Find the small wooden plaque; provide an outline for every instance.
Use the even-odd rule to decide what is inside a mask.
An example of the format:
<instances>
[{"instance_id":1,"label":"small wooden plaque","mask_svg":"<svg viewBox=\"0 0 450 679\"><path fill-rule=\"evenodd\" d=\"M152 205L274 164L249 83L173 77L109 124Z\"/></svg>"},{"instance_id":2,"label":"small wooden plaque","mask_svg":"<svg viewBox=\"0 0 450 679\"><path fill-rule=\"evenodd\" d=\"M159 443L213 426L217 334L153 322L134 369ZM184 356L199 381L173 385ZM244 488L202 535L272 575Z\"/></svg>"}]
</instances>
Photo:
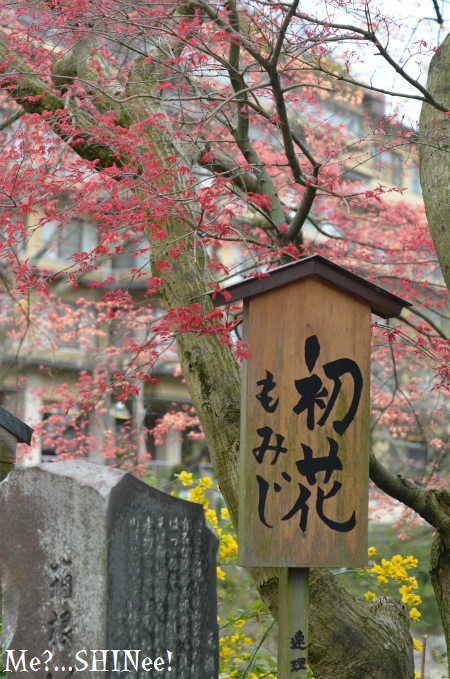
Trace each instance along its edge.
<instances>
[{"instance_id":1,"label":"small wooden plaque","mask_svg":"<svg viewBox=\"0 0 450 679\"><path fill-rule=\"evenodd\" d=\"M252 297L244 304L244 338L252 355L243 368L240 501L239 522L239 564L246 566L292 566L362 567L367 565L370 345L371 303L320 279L312 277L282 286Z\"/></svg>"},{"instance_id":2,"label":"small wooden plaque","mask_svg":"<svg viewBox=\"0 0 450 679\"><path fill-rule=\"evenodd\" d=\"M16 446L17 438L9 431L0 425L0 483L14 469L16 458Z\"/></svg>"}]
</instances>

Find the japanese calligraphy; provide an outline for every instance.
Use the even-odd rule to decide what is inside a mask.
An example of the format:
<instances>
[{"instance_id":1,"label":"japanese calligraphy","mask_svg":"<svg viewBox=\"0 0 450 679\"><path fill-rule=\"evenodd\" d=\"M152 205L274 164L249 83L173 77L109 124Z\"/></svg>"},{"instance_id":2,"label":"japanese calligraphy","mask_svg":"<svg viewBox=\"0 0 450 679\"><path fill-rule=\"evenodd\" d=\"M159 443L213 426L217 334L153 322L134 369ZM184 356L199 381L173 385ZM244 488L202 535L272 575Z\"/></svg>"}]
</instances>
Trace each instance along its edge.
<instances>
[{"instance_id":1,"label":"japanese calligraphy","mask_svg":"<svg viewBox=\"0 0 450 679\"><path fill-rule=\"evenodd\" d=\"M280 453L286 453L287 449L282 446L285 437L278 434L275 435L276 445L269 445L274 431L269 427L263 427L258 429L257 430L257 434L263 439L261 445L252 450L256 460L259 464L264 460L264 456L267 451L273 451L274 455L271 462L272 465L276 464Z\"/></svg>"},{"instance_id":2,"label":"japanese calligraphy","mask_svg":"<svg viewBox=\"0 0 450 679\"><path fill-rule=\"evenodd\" d=\"M307 428L312 431L315 426L315 411L316 407L324 411L317 423L318 426L324 426L335 404L342 387L342 382L340 378L346 374L350 375L353 381L353 396L349 409L342 419L333 421L333 428L340 436L344 433L355 417L359 404L363 386L363 380L361 372L358 366L352 359L342 358L323 365L323 371L327 377L334 382L333 390L326 405L324 400L329 394L328 389L324 387L321 378L315 374L295 381L295 386L301 397L297 404L292 409L298 415L307 411ZM305 362L310 373L312 373L320 354L320 345L315 334L305 341Z\"/></svg>"},{"instance_id":3,"label":"japanese calligraphy","mask_svg":"<svg viewBox=\"0 0 450 679\"><path fill-rule=\"evenodd\" d=\"M291 661L291 672L295 672L301 670L305 670L307 669L306 664L306 658L299 658Z\"/></svg>"},{"instance_id":4,"label":"japanese calligraphy","mask_svg":"<svg viewBox=\"0 0 450 679\"><path fill-rule=\"evenodd\" d=\"M51 649L62 648L71 638L72 631L71 624L72 615L70 608L72 593L72 587L71 560L63 558L58 562L50 564L50 568L51 580L49 585L52 613L48 623L50 628L49 633L49 641Z\"/></svg>"},{"instance_id":5,"label":"japanese calligraphy","mask_svg":"<svg viewBox=\"0 0 450 679\"><path fill-rule=\"evenodd\" d=\"M269 529L273 528L272 512L268 514L268 504L278 505L271 500L288 488L290 498L292 494L292 505L284 515L278 517L280 521L297 520L301 532L306 532L310 512L315 510L317 517L331 530L344 533L353 530L357 520L355 511L343 520L337 521L330 514L330 505L327 512L327 502L336 496L342 488L342 483L334 477L335 473L343 471L343 463L339 456L339 442L334 438L335 434L321 438L328 446L327 454L318 454L308 445L300 441L296 450L289 450L285 444L285 434L267 425L255 429L260 441L251 451L258 466L270 461L270 466L280 469L275 481L266 479L263 468L256 475L258 491L257 511L260 522ZM363 379L357 362L345 357L325 363L321 368L322 376L318 367L321 349L317 335L311 335L305 340L304 351L305 366L310 375L304 376L292 376L293 382L300 399L290 407L297 416L306 415L306 428L311 431L318 427L323 427L334 411L343 385L342 379L351 380L352 390L348 406L338 408L337 416L331 421L332 427L337 436L342 436L356 416L363 388ZM280 404L281 396L277 395L277 381L273 373L265 369L265 376L255 383L261 390L254 395L266 413L273 415ZM292 478L292 464L288 473L280 465L280 461L295 454L295 467L298 473L297 478ZM325 489L320 486L332 482L332 486ZM326 377L330 382L323 382Z\"/></svg>"},{"instance_id":6,"label":"japanese calligraphy","mask_svg":"<svg viewBox=\"0 0 450 679\"><path fill-rule=\"evenodd\" d=\"M305 639L302 630L298 630L291 639L290 642L290 648L294 650L298 649L301 650L306 650Z\"/></svg>"},{"instance_id":7,"label":"japanese calligraphy","mask_svg":"<svg viewBox=\"0 0 450 679\"><path fill-rule=\"evenodd\" d=\"M273 397L269 396L269 392L273 390L276 384L273 380L273 376L271 372L266 371L266 378L257 382L257 386L262 386L263 388L261 392L255 396L260 402L262 406L266 412L274 413L279 403L278 397L273 404L270 403L274 400Z\"/></svg>"},{"instance_id":8,"label":"japanese calligraphy","mask_svg":"<svg viewBox=\"0 0 450 679\"><path fill-rule=\"evenodd\" d=\"M53 616L49 623L51 630L49 638L50 646L53 648L63 646L66 642L71 640L71 634L72 630L70 626L71 616L71 612L67 610L59 615L54 611Z\"/></svg>"}]
</instances>

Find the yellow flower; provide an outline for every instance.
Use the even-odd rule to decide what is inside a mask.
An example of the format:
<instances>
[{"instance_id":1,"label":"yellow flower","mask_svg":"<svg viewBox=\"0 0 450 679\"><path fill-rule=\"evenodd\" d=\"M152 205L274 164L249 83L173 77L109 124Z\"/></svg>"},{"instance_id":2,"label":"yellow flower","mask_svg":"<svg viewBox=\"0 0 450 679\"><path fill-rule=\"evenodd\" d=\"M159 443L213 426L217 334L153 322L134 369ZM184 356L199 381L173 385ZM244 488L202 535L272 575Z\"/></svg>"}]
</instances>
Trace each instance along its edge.
<instances>
[{"instance_id":1,"label":"yellow flower","mask_svg":"<svg viewBox=\"0 0 450 679\"><path fill-rule=\"evenodd\" d=\"M380 583L388 583L388 579L383 575L380 575L376 577Z\"/></svg>"},{"instance_id":2,"label":"yellow flower","mask_svg":"<svg viewBox=\"0 0 450 679\"><path fill-rule=\"evenodd\" d=\"M412 608L410 611L410 615L411 619L415 622L417 622L421 616L421 613L416 609L418 608Z\"/></svg>"},{"instance_id":3,"label":"yellow flower","mask_svg":"<svg viewBox=\"0 0 450 679\"><path fill-rule=\"evenodd\" d=\"M414 650L419 651L423 650L422 649L422 646L419 640L413 639L413 646Z\"/></svg>"},{"instance_id":4,"label":"yellow flower","mask_svg":"<svg viewBox=\"0 0 450 679\"><path fill-rule=\"evenodd\" d=\"M243 640L244 645L251 645L254 641L253 639L249 637L245 637Z\"/></svg>"},{"instance_id":5,"label":"yellow flower","mask_svg":"<svg viewBox=\"0 0 450 679\"><path fill-rule=\"evenodd\" d=\"M190 491L190 497L189 499L194 502L196 502L202 504L205 502L205 498L203 490L198 486L197 487L191 488Z\"/></svg>"},{"instance_id":6,"label":"yellow flower","mask_svg":"<svg viewBox=\"0 0 450 679\"><path fill-rule=\"evenodd\" d=\"M377 595L374 593L369 591L365 593L365 599L368 601L372 600L372 599L376 598Z\"/></svg>"},{"instance_id":7,"label":"yellow flower","mask_svg":"<svg viewBox=\"0 0 450 679\"><path fill-rule=\"evenodd\" d=\"M222 508L221 511L221 519L224 520L229 520L230 518L228 508Z\"/></svg>"},{"instance_id":8,"label":"yellow flower","mask_svg":"<svg viewBox=\"0 0 450 679\"><path fill-rule=\"evenodd\" d=\"M246 621L243 619L239 619L234 623L235 627L241 628L240 627L244 626Z\"/></svg>"},{"instance_id":9,"label":"yellow flower","mask_svg":"<svg viewBox=\"0 0 450 679\"><path fill-rule=\"evenodd\" d=\"M217 516L216 511L212 509L208 509L205 513L206 520L213 526L216 527L218 526L218 520Z\"/></svg>"},{"instance_id":10,"label":"yellow flower","mask_svg":"<svg viewBox=\"0 0 450 679\"><path fill-rule=\"evenodd\" d=\"M413 568L417 567L419 561L412 556L407 556L405 560L403 561L404 565L408 568Z\"/></svg>"},{"instance_id":11,"label":"yellow flower","mask_svg":"<svg viewBox=\"0 0 450 679\"><path fill-rule=\"evenodd\" d=\"M180 482L181 482L183 486L188 486L193 484L193 475L194 474L183 471L179 474L178 478Z\"/></svg>"},{"instance_id":12,"label":"yellow flower","mask_svg":"<svg viewBox=\"0 0 450 679\"><path fill-rule=\"evenodd\" d=\"M203 477L199 479L199 484L201 488L207 490L211 487L213 483L211 479L208 477Z\"/></svg>"},{"instance_id":13,"label":"yellow flower","mask_svg":"<svg viewBox=\"0 0 450 679\"><path fill-rule=\"evenodd\" d=\"M219 554L221 558L229 558L233 557L237 554L238 550L238 546L236 540L231 535L227 534L221 534L220 541Z\"/></svg>"},{"instance_id":14,"label":"yellow flower","mask_svg":"<svg viewBox=\"0 0 450 679\"><path fill-rule=\"evenodd\" d=\"M411 589L412 591L412 586L403 585L399 590L399 592L402 596L402 601L403 603L407 603L407 599L412 595Z\"/></svg>"},{"instance_id":15,"label":"yellow flower","mask_svg":"<svg viewBox=\"0 0 450 679\"><path fill-rule=\"evenodd\" d=\"M375 547L369 547L368 550L368 556L371 557L376 555L377 553L377 551Z\"/></svg>"},{"instance_id":16,"label":"yellow flower","mask_svg":"<svg viewBox=\"0 0 450 679\"><path fill-rule=\"evenodd\" d=\"M224 580L225 576L225 573L218 565L216 571L217 577L218 579L223 580Z\"/></svg>"}]
</instances>

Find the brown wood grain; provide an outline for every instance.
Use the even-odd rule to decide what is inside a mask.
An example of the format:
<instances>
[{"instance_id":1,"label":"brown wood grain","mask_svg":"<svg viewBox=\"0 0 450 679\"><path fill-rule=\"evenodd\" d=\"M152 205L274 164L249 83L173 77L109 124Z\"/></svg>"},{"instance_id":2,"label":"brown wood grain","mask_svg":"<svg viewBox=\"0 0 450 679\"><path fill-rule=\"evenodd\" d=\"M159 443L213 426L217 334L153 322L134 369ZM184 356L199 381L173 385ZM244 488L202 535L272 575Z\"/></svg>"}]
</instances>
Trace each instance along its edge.
<instances>
[{"instance_id":1,"label":"brown wood grain","mask_svg":"<svg viewBox=\"0 0 450 679\"><path fill-rule=\"evenodd\" d=\"M307 679L308 649L309 586L309 568L280 568L279 581L279 612L277 652L277 679Z\"/></svg>"},{"instance_id":2,"label":"brown wood grain","mask_svg":"<svg viewBox=\"0 0 450 679\"><path fill-rule=\"evenodd\" d=\"M369 429L370 333L371 312L370 304L322 280L311 278L287 285L249 299L244 306L244 333L251 355L243 369L240 508L239 515L239 564L247 566L296 566L361 567L367 565L368 463ZM305 339L316 334L320 344L320 355L312 372L321 378L330 395L334 384L323 372L322 365L344 357L357 362L363 376L363 389L356 417L341 436L333 430L333 421L343 417L351 402L354 386L350 375L343 375L341 392L327 422L311 431L306 426L307 413L295 414L293 410L300 398L293 381L310 376L304 356ZM324 472L317 473L315 485L310 485L297 469L296 462L304 458L301 443L311 447L314 457L329 456L328 436L337 442L343 470L333 472L328 483L324 483ZM285 436L283 444L289 451L280 455L276 464L271 464L274 454L269 450L260 465L251 451L262 443L256 429L270 426L274 433L271 444L275 443L275 432ZM324 514L336 522L346 522L355 510L356 526L349 532L338 532L325 525L316 512L317 489L321 488L327 495L335 481L341 482L342 487L335 496L324 501ZM299 526L300 512L288 520L281 520L293 507L299 495L299 482L311 491L306 532L302 532ZM266 377L266 370L273 374L276 386L270 394L274 399L279 398L279 405L273 414L266 412L255 396L262 390L256 383ZM257 474L269 483L265 516L270 528L263 525L258 515L258 494ZM292 480L287 483L281 472L287 473ZM323 413L316 407L316 422ZM275 482L281 489L277 494L274 489Z\"/></svg>"},{"instance_id":3,"label":"brown wood grain","mask_svg":"<svg viewBox=\"0 0 450 679\"><path fill-rule=\"evenodd\" d=\"M4 428L0 426L0 482L14 469L16 458L16 437Z\"/></svg>"}]
</instances>

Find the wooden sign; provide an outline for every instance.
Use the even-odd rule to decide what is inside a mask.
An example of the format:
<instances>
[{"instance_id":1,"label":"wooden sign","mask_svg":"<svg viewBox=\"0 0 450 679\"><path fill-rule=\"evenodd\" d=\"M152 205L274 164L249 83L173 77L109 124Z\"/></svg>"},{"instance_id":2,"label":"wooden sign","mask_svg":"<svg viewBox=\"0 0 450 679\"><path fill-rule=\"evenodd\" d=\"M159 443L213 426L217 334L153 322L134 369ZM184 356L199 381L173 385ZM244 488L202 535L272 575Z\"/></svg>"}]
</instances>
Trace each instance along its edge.
<instances>
[{"instance_id":1,"label":"wooden sign","mask_svg":"<svg viewBox=\"0 0 450 679\"><path fill-rule=\"evenodd\" d=\"M309 278L299 284L295 282L249 299L246 317L246 342L251 353L245 372L241 413L243 425L242 441L239 534L239 564L249 566L344 566L361 567L367 564L368 465L371 304L341 291L326 281Z\"/></svg>"},{"instance_id":2,"label":"wooden sign","mask_svg":"<svg viewBox=\"0 0 450 679\"><path fill-rule=\"evenodd\" d=\"M261 279L253 279L227 288L227 298L233 302L244 298L244 338L251 356L243 365L241 420L240 483L238 539L238 563L243 566L280 566L279 591L278 678L283 679L306 679L308 652L308 568L312 566L343 567L363 567L367 565L368 475L369 457L371 312L386 318L399 315L406 302L319 256L313 256L275 270ZM220 297L215 302L216 307L224 303Z\"/></svg>"},{"instance_id":3,"label":"wooden sign","mask_svg":"<svg viewBox=\"0 0 450 679\"><path fill-rule=\"evenodd\" d=\"M233 301L244 298L244 338L252 355L243 366L241 425L241 463L238 543L239 549L238 564L245 566L290 566L362 567L367 564L368 458L369 448L370 336L372 311L385 318L398 315L407 302L317 255L276 269L268 276L227 287L227 292Z\"/></svg>"}]
</instances>

